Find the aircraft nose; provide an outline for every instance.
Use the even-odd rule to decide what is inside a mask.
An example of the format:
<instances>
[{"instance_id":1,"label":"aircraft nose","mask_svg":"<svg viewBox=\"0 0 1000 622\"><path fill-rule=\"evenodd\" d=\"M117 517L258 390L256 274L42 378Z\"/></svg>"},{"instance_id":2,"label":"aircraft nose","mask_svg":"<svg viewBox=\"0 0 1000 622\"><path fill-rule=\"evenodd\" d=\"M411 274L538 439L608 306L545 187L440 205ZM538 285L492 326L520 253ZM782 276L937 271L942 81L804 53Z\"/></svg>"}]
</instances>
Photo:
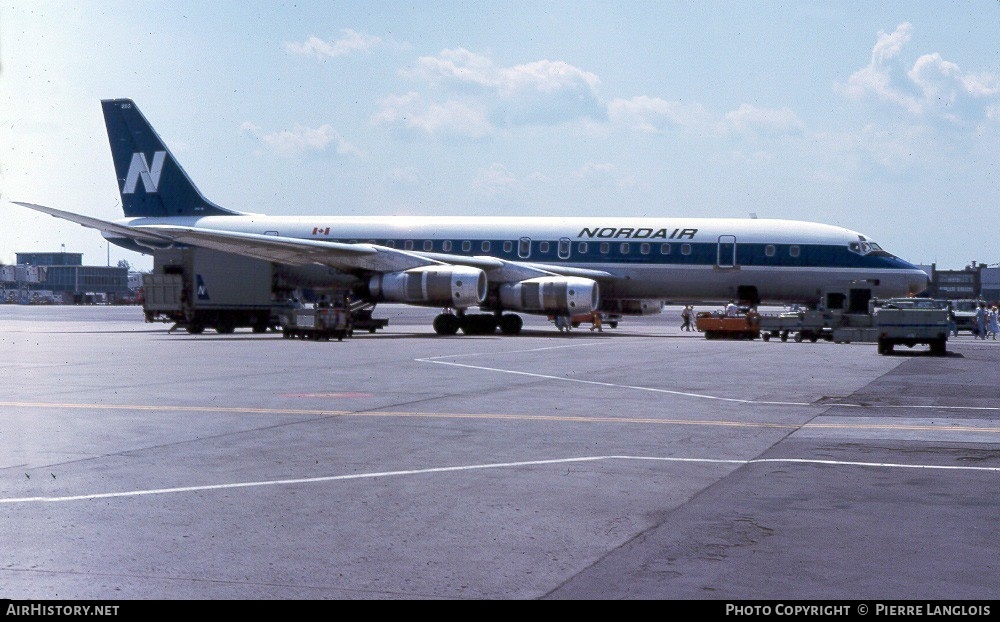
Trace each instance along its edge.
<instances>
[{"instance_id":1,"label":"aircraft nose","mask_svg":"<svg viewBox=\"0 0 1000 622\"><path fill-rule=\"evenodd\" d=\"M926 273L918 268L914 267L908 280L909 295L913 296L925 291L928 288L930 279Z\"/></svg>"}]
</instances>

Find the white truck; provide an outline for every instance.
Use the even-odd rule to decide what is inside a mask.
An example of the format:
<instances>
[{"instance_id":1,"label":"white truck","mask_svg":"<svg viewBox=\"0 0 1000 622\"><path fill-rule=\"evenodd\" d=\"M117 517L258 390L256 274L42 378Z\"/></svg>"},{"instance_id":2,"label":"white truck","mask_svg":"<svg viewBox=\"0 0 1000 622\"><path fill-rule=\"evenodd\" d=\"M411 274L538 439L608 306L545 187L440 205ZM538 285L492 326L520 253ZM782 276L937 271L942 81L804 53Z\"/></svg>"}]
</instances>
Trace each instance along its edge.
<instances>
[{"instance_id":1,"label":"white truck","mask_svg":"<svg viewBox=\"0 0 1000 622\"><path fill-rule=\"evenodd\" d=\"M876 330L879 355L892 353L895 346L900 345L911 347L920 344L929 345L931 354L943 357L947 352L946 345L950 327L948 301L937 300L928 298L898 298L876 301L873 312L873 325Z\"/></svg>"},{"instance_id":2,"label":"white truck","mask_svg":"<svg viewBox=\"0 0 1000 622\"><path fill-rule=\"evenodd\" d=\"M778 315L761 315L758 326L765 341L778 336L784 342L791 333L796 341L807 339L813 342L824 340L836 343L877 343L878 354L890 354L898 344L910 347L920 344L929 344L932 355L943 356L947 353L946 344L949 333L949 301L926 298L902 298L882 300L872 298L870 290L865 288L841 289L827 291L815 309L789 312Z\"/></svg>"},{"instance_id":3,"label":"white truck","mask_svg":"<svg viewBox=\"0 0 1000 622\"><path fill-rule=\"evenodd\" d=\"M955 320L955 327L956 333L959 331L967 331L977 336L978 331L976 321L976 314L982 300L974 299L958 299L951 301L951 306Z\"/></svg>"}]
</instances>

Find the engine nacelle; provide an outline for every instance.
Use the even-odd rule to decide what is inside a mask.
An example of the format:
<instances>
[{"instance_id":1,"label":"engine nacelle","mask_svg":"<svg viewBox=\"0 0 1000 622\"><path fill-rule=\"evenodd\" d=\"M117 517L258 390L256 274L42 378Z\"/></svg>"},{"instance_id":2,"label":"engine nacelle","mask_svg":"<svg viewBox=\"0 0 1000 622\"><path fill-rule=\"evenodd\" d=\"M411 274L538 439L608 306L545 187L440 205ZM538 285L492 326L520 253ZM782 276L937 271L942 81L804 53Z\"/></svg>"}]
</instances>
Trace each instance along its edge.
<instances>
[{"instance_id":1,"label":"engine nacelle","mask_svg":"<svg viewBox=\"0 0 1000 622\"><path fill-rule=\"evenodd\" d=\"M578 277L539 277L501 286L499 291L500 301L504 308L532 312L565 313L573 315L590 313L598 308L600 299L598 283L590 279Z\"/></svg>"},{"instance_id":2,"label":"engine nacelle","mask_svg":"<svg viewBox=\"0 0 1000 622\"><path fill-rule=\"evenodd\" d=\"M487 278L485 272L478 268L459 266L424 266L405 271L376 275L369 280L369 290L374 297L383 301L449 307L462 309L479 305L485 299L487 291Z\"/></svg>"}]
</instances>

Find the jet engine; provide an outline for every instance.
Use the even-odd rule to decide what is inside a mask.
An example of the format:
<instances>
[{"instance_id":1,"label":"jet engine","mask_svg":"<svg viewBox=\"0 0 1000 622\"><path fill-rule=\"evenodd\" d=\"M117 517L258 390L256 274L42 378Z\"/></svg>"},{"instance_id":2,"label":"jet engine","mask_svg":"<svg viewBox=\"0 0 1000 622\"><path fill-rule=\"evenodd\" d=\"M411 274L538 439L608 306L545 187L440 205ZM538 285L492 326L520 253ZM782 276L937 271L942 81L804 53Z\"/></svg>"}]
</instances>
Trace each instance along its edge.
<instances>
[{"instance_id":1,"label":"jet engine","mask_svg":"<svg viewBox=\"0 0 1000 622\"><path fill-rule=\"evenodd\" d=\"M369 279L369 289L372 296L383 301L449 307L461 309L479 305L485 299L487 291L487 278L485 272L478 268L459 266L423 266L405 271L376 275Z\"/></svg>"},{"instance_id":2,"label":"jet engine","mask_svg":"<svg viewBox=\"0 0 1000 622\"><path fill-rule=\"evenodd\" d=\"M501 286L499 291L500 301L504 308L532 312L569 313L573 315L590 313L599 307L599 284L591 279L577 277L539 277Z\"/></svg>"}]
</instances>

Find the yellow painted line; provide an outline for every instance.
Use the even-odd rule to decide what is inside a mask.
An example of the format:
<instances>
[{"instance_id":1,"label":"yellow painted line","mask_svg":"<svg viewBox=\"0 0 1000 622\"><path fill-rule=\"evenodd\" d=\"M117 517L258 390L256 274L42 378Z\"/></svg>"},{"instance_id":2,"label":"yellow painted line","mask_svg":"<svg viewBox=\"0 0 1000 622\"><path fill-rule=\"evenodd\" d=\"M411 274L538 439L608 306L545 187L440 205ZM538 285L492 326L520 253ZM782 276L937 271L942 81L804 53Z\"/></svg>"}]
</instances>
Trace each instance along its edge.
<instances>
[{"instance_id":1,"label":"yellow painted line","mask_svg":"<svg viewBox=\"0 0 1000 622\"><path fill-rule=\"evenodd\" d=\"M357 411L314 409L265 408L177 405L57 403L41 402L0 402L0 407L22 408L89 410L105 410L239 414L294 415L321 417L367 417L533 421L580 423L600 423L721 427L738 428L799 430L805 429L878 430L953 432L968 432L984 434L1000 434L1000 426L981 427L964 425L903 424L889 423L790 423L723 420L694 420L657 418L518 414L484 413L439 413L404 411Z\"/></svg>"}]
</instances>

